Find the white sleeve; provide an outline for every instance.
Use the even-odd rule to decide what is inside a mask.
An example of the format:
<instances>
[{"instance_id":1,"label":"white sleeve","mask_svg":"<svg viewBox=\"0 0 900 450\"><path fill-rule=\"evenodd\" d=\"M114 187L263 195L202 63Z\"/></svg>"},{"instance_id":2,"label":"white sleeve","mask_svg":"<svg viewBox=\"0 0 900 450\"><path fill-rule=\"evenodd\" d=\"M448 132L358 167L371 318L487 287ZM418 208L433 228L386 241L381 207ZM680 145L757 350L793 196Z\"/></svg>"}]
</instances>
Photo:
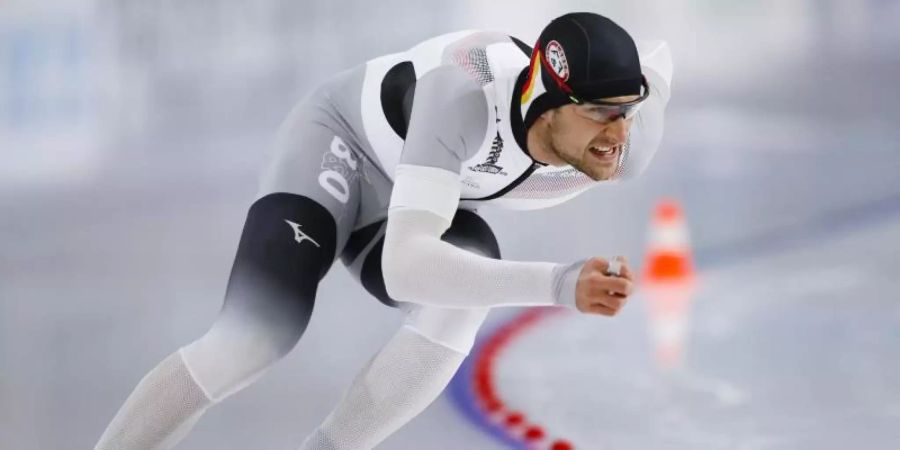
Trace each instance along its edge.
<instances>
[{"instance_id":1,"label":"white sleeve","mask_svg":"<svg viewBox=\"0 0 900 450\"><path fill-rule=\"evenodd\" d=\"M398 172L394 193L397 198L410 199L414 197L423 203L406 202L401 206L392 203L389 212L382 259L382 270L388 294L395 300L436 306L456 307L531 306L561 304L573 305L574 288L564 289L569 283L565 282L568 265L543 262L520 262L492 259L459 248L440 239L441 235L448 229L456 209L459 194L458 175L450 171L425 167L407 166Z\"/></svg>"},{"instance_id":2,"label":"white sleeve","mask_svg":"<svg viewBox=\"0 0 900 450\"><path fill-rule=\"evenodd\" d=\"M558 303L573 304L574 290L564 293L566 266L548 262L517 262L492 259L456 247L442 240L440 236L449 228L458 206L460 194L460 169L462 161L482 143L487 125L487 104L480 87L459 70L442 69L424 76L417 84L411 118L403 155L395 174L382 257L382 269L387 292L394 300L444 307L532 306L557 304L560 297L566 298Z\"/></svg>"}]
</instances>

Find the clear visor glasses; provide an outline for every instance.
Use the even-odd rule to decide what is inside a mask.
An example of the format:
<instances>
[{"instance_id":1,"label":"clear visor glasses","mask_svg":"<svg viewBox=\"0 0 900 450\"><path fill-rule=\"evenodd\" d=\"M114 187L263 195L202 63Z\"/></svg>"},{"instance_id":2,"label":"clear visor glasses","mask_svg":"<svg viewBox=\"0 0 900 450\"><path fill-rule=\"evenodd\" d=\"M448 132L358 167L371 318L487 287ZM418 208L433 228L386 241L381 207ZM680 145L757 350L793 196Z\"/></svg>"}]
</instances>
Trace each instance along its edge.
<instances>
[{"instance_id":1,"label":"clear visor glasses","mask_svg":"<svg viewBox=\"0 0 900 450\"><path fill-rule=\"evenodd\" d=\"M644 78L641 96L634 100L626 102L614 102L599 100L585 101L572 97L573 102L576 103L576 112L581 116L600 123L611 123L621 118L627 120L633 118L639 110L642 103L649 95L649 86Z\"/></svg>"}]
</instances>

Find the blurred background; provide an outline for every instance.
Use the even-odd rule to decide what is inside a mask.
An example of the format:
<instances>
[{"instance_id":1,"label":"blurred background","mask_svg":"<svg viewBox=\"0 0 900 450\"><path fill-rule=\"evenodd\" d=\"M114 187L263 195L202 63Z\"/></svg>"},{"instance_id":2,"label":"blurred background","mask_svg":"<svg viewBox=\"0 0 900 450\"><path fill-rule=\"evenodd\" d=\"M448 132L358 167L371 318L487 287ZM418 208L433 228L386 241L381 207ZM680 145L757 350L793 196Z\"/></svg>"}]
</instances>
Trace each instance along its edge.
<instances>
[{"instance_id":1,"label":"blurred background","mask_svg":"<svg viewBox=\"0 0 900 450\"><path fill-rule=\"evenodd\" d=\"M624 254L641 267L653 208L661 197L675 198L685 210L699 281L678 338L684 350L676 371L661 367L653 355L653 323L641 298L614 319L570 315L551 319L512 346L496 377L505 398L581 449L720 448L753 449L894 448L900 435L900 279L895 265L900 249L900 28L900 2L885 0L705 0L422 2L401 1L169 0L0 1L0 449L90 449L136 382L163 357L205 332L219 308L246 211L254 197L259 170L279 123L298 99L336 72L382 54L401 51L428 37L459 29L480 28L503 31L532 43L550 18L575 10L595 11L615 19L637 39L664 39L671 45L675 68L665 134L657 159L640 182L599 188L552 209L521 213L483 208L507 259L567 262L594 255ZM337 263L321 286L312 324L294 352L259 382L210 411L180 449L292 449L330 410L357 370L395 331L401 315L371 299ZM481 431L444 396L380 449L499 449L509 445ZM504 323L515 311L493 311L490 324Z\"/></svg>"}]
</instances>

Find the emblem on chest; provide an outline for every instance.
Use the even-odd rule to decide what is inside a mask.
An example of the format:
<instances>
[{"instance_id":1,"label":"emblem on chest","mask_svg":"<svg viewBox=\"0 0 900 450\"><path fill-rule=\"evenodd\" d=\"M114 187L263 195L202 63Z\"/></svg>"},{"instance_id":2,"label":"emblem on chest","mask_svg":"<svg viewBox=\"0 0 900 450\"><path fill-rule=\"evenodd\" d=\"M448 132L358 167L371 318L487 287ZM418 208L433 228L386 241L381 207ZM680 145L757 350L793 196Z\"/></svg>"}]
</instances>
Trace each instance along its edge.
<instances>
[{"instance_id":1,"label":"emblem on chest","mask_svg":"<svg viewBox=\"0 0 900 450\"><path fill-rule=\"evenodd\" d=\"M490 149L484 162L473 166L467 167L471 170L477 172L507 176L508 174L498 163L504 148L504 140L500 134L499 125L501 120L499 114L498 109L495 105L495 123L497 127L497 131L495 136L492 141Z\"/></svg>"},{"instance_id":2,"label":"emblem on chest","mask_svg":"<svg viewBox=\"0 0 900 450\"><path fill-rule=\"evenodd\" d=\"M498 165L499 160L502 152L504 143L503 139L498 131L492 142L491 149L485 161L485 162L469 167L472 171L505 176L509 174L503 170L503 167Z\"/></svg>"}]
</instances>

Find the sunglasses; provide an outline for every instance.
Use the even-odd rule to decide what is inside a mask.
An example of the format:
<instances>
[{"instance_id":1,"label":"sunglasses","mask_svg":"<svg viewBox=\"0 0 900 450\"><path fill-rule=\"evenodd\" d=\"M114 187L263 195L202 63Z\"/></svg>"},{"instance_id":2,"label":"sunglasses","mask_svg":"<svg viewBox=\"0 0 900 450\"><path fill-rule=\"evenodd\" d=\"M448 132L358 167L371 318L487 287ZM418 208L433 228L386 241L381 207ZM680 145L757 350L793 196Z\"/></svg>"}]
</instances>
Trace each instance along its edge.
<instances>
[{"instance_id":1,"label":"sunglasses","mask_svg":"<svg viewBox=\"0 0 900 450\"><path fill-rule=\"evenodd\" d=\"M569 97L576 105L576 112L581 116L600 123L611 123L621 118L627 120L633 118L639 110L642 103L649 95L649 87L645 77L642 81L642 92L639 98L626 102L612 102L600 100L593 100L585 101L569 93Z\"/></svg>"}]
</instances>

